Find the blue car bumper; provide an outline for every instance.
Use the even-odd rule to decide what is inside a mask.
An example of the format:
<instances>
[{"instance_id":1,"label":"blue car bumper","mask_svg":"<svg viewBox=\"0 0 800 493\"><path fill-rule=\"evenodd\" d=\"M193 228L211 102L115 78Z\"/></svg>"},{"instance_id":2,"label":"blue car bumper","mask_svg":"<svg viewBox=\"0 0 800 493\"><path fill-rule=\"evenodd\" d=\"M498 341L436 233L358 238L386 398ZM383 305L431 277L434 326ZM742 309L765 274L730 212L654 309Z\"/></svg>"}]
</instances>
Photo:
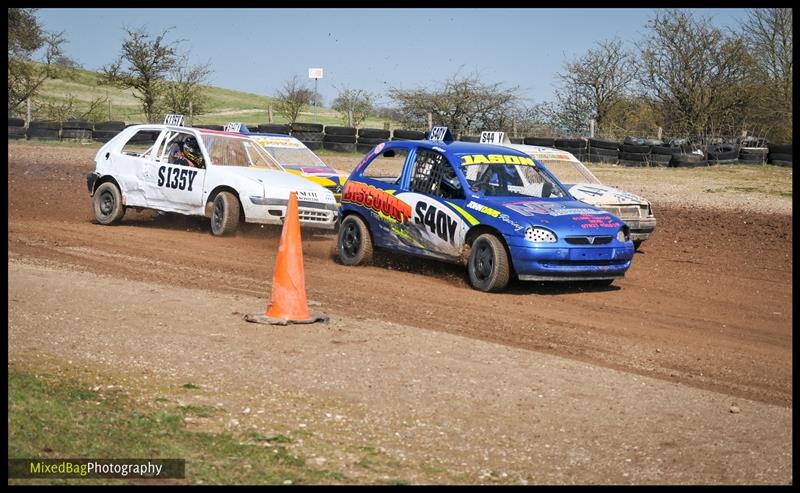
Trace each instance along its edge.
<instances>
[{"instance_id":1,"label":"blue car bumper","mask_svg":"<svg viewBox=\"0 0 800 493\"><path fill-rule=\"evenodd\" d=\"M622 278L630 265L635 250L632 242L621 242L615 241L611 244L588 247L576 247L571 245L547 244L534 245L526 240L507 239L513 266L521 280L562 281L607 279Z\"/></svg>"}]
</instances>

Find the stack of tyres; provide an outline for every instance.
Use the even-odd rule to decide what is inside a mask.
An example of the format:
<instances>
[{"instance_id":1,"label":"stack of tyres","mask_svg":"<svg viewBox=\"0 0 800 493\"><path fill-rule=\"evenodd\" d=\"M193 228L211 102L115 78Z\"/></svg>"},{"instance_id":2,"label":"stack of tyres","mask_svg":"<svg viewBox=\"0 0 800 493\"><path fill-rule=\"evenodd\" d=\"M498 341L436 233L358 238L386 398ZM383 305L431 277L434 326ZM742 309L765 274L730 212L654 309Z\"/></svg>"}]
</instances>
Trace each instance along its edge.
<instances>
[{"instance_id":1,"label":"stack of tyres","mask_svg":"<svg viewBox=\"0 0 800 493\"><path fill-rule=\"evenodd\" d=\"M26 139L26 130L24 126L25 122L23 118L18 118L8 117L8 139Z\"/></svg>"},{"instance_id":2,"label":"stack of tyres","mask_svg":"<svg viewBox=\"0 0 800 493\"><path fill-rule=\"evenodd\" d=\"M31 121L28 130L28 136L30 139L51 140L59 140L61 124L57 121Z\"/></svg>"},{"instance_id":3,"label":"stack of tyres","mask_svg":"<svg viewBox=\"0 0 800 493\"><path fill-rule=\"evenodd\" d=\"M87 141L92 139L93 135L93 126L91 122L80 120L67 120L63 122L61 135L61 139L64 140Z\"/></svg>"},{"instance_id":4,"label":"stack of tyres","mask_svg":"<svg viewBox=\"0 0 800 493\"><path fill-rule=\"evenodd\" d=\"M768 147L769 151L768 158L770 164L786 167L792 167L792 144L769 144Z\"/></svg>"},{"instance_id":5,"label":"stack of tyres","mask_svg":"<svg viewBox=\"0 0 800 493\"><path fill-rule=\"evenodd\" d=\"M357 151L361 153L365 153L371 150L376 145L388 141L391 134L390 130L374 128L360 128L357 133Z\"/></svg>"},{"instance_id":6,"label":"stack of tyres","mask_svg":"<svg viewBox=\"0 0 800 493\"><path fill-rule=\"evenodd\" d=\"M651 146L648 144L635 144L623 143L621 152L619 154L619 164L628 167L641 167L649 165L651 152Z\"/></svg>"},{"instance_id":7,"label":"stack of tyres","mask_svg":"<svg viewBox=\"0 0 800 493\"><path fill-rule=\"evenodd\" d=\"M421 140L425 139L425 132L420 131L399 129L395 129L392 134L392 140Z\"/></svg>"},{"instance_id":8,"label":"stack of tyres","mask_svg":"<svg viewBox=\"0 0 800 493\"><path fill-rule=\"evenodd\" d=\"M524 138L520 137L510 137L509 139L511 143L516 144L523 144L524 142Z\"/></svg>"},{"instance_id":9,"label":"stack of tyres","mask_svg":"<svg viewBox=\"0 0 800 493\"><path fill-rule=\"evenodd\" d=\"M110 140L125 128L125 123L122 121L106 121L96 123L92 135L93 140L100 142L107 142Z\"/></svg>"},{"instance_id":10,"label":"stack of tyres","mask_svg":"<svg viewBox=\"0 0 800 493\"><path fill-rule=\"evenodd\" d=\"M690 144L685 144L680 146L681 152L673 154L670 166L673 167L703 167L709 165L705 154L702 150L695 146Z\"/></svg>"},{"instance_id":11,"label":"stack of tyres","mask_svg":"<svg viewBox=\"0 0 800 493\"><path fill-rule=\"evenodd\" d=\"M709 145L707 153L709 165L716 164L733 164L737 162L739 157L740 151L739 146L735 144L721 144Z\"/></svg>"},{"instance_id":12,"label":"stack of tyres","mask_svg":"<svg viewBox=\"0 0 800 493\"><path fill-rule=\"evenodd\" d=\"M330 126L326 126L323 138L323 149L341 152L356 152L357 129L353 127Z\"/></svg>"},{"instance_id":13,"label":"stack of tyres","mask_svg":"<svg viewBox=\"0 0 800 493\"><path fill-rule=\"evenodd\" d=\"M680 147L665 145L656 145L651 147L651 150L649 158L649 162L650 166L668 167L672 161L673 155L682 153Z\"/></svg>"},{"instance_id":14,"label":"stack of tyres","mask_svg":"<svg viewBox=\"0 0 800 493\"><path fill-rule=\"evenodd\" d=\"M157 129L156 131L140 131L133 135L128 142L133 143L144 145L152 144L156 140L160 133ZM126 128L135 125L140 125L140 123L133 123L126 126Z\"/></svg>"},{"instance_id":15,"label":"stack of tyres","mask_svg":"<svg viewBox=\"0 0 800 493\"><path fill-rule=\"evenodd\" d=\"M465 135L461 135L459 140L461 141L468 142L480 142L480 136Z\"/></svg>"},{"instance_id":16,"label":"stack of tyres","mask_svg":"<svg viewBox=\"0 0 800 493\"><path fill-rule=\"evenodd\" d=\"M289 135L291 131L290 125L286 124L279 124L263 123L253 127L247 126L252 131L256 131L259 133L263 133L284 134Z\"/></svg>"},{"instance_id":17,"label":"stack of tyres","mask_svg":"<svg viewBox=\"0 0 800 493\"><path fill-rule=\"evenodd\" d=\"M523 138L523 143L526 145L538 146L549 147L555 147L555 139L551 138L539 137L532 136L528 136Z\"/></svg>"},{"instance_id":18,"label":"stack of tyres","mask_svg":"<svg viewBox=\"0 0 800 493\"><path fill-rule=\"evenodd\" d=\"M618 162L619 156L619 150L621 145L619 142L599 139L590 138L587 159L588 162L608 163L615 164Z\"/></svg>"},{"instance_id":19,"label":"stack of tyres","mask_svg":"<svg viewBox=\"0 0 800 493\"><path fill-rule=\"evenodd\" d=\"M554 144L555 148L571 153L579 160L583 161L587 159L587 142L583 139L555 139Z\"/></svg>"},{"instance_id":20,"label":"stack of tyres","mask_svg":"<svg viewBox=\"0 0 800 493\"><path fill-rule=\"evenodd\" d=\"M220 124L203 124L201 125L194 125L191 127L195 128L199 128L211 130L223 131L226 127Z\"/></svg>"},{"instance_id":21,"label":"stack of tyres","mask_svg":"<svg viewBox=\"0 0 800 493\"><path fill-rule=\"evenodd\" d=\"M291 124L291 135L299 140L311 150L318 150L322 148L323 140L323 124L307 123L302 123L296 122Z\"/></svg>"}]
</instances>

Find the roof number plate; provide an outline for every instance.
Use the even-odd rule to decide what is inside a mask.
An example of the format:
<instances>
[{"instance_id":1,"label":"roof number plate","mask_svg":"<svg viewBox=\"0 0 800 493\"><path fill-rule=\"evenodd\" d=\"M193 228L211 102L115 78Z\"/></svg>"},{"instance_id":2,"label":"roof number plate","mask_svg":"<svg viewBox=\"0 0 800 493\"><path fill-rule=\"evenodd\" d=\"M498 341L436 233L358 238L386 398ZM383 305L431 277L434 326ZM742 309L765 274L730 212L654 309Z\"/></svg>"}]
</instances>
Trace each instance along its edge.
<instances>
[{"instance_id":1,"label":"roof number plate","mask_svg":"<svg viewBox=\"0 0 800 493\"><path fill-rule=\"evenodd\" d=\"M225 131L228 132L239 133L243 124L240 122L230 122L225 126Z\"/></svg>"},{"instance_id":2,"label":"roof number plate","mask_svg":"<svg viewBox=\"0 0 800 493\"><path fill-rule=\"evenodd\" d=\"M429 140L444 141L447 133L448 128L444 126L435 126L431 128Z\"/></svg>"},{"instance_id":3,"label":"roof number plate","mask_svg":"<svg viewBox=\"0 0 800 493\"><path fill-rule=\"evenodd\" d=\"M504 143L505 133L496 131L482 131L480 138L480 143L500 144Z\"/></svg>"},{"instance_id":4,"label":"roof number plate","mask_svg":"<svg viewBox=\"0 0 800 493\"><path fill-rule=\"evenodd\" d=\"M165 116L163 125L183 126L184 120L184 116L180 114L169 114Z\"/></svg>"}]
</instances>

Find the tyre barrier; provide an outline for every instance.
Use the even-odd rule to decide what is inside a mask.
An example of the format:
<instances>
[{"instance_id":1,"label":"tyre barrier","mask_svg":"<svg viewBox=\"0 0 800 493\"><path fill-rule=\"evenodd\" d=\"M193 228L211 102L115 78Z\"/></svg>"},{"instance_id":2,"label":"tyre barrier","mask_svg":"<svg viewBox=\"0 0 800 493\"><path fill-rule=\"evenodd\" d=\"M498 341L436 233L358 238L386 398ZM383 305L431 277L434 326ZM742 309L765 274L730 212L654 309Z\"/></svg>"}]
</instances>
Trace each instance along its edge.
<instances>
[{"instance_id":1,"label":"tyre barrier","mask_svg":"<svg viewBox=\"0 0 800 493\"><path fill-rule=\"evenodd\" d=\"M8 139L26 139L26 129L22 126L8 126Z\"/></svg>"},{"instance_id":2,"label":"tyre barrier","mask_svg":"<svg viewBox=\"0 0 800 493\"><path fill-rule=\"evenodd\" d=\"M559 149L563 150L574 149L587 149L587 141L580 139L554 139L554 146Z\"/></svg>"},{"instance_id":3,"label":"tyre barrier","mask_svg":"<svg viewBox=\"0 0 800 493\"><path fill-rule=\"evenodd\" d=\"M92 134L92 139L99 142L107 142L120 132L115 131L95 130Z\"/></svg>"},{"instance_id":4,"label":"tyre barrier","mask_svg":"<svg viewBox=\"0 0 800 493\"><path fill-rule=\"evenodd\" d=\"M61 140L73 140L80 141L91 140L93 137L93 131L90 129L86 129L64 128L61 132Z\"/></svg>"},{"instance_id":5,"label":"tyre barrier","mask_svg":"<svg viewBox=\"0 0 800 493\"><path fill-rule=\"evenodd\" d=\"M356 136L357 132L357 129L353 127L331 126L324 126L324 133L327 135L350 136Z\"/></svg>"},{"instance_id":6,"label":"tyre barrier","mask_svg":"<svg viewBox=\"0 0 800 493\"><path fill-rule=\"evenodd\" d=\"M392 132L392 140L421 140L425 139L425 132L412 130L397 129Z\"/></svg>"},{"instance_id":7,"label":"tyre barrier","mask_svg":"<svg viewBox=\"0 0 800 493\"><path fill-rule=\"evenodd\" d=\"M49 121L31 121L28 129L27 134L30 139L47 140L59 140L60 136L60 123L56 121Z\"/></svg>"},{"instance_id":8,"label":"tyre barrier","mask_svg":"<svg viewBox=\"0 0 800 493\"><path fill-rule=\"evenodd\" d=\"M649 162L650 153L648 153L621 152L620 151L619 156L620 161L637 162L645 163Z\"/></svg>"},{"instance_id":9,"label":"tyre barrier","mask_svg":"<svg viewBox=\"0 0 800 493\"><path fill-rule=\"evenodd\" d=\"M390 131L385 129L369 128L362 128L357 131L359 142L362 138L375 139L383 139L384 141L390 139L391 135Z\"/></svg>"},{"instance_id":10,"label":"tyre barrier","mask_svg":"<svg viewBox=\"0 0 800 493\"><path fill-rule=\"evenodd\" d=\"M354 143L346 143L331 141L323 141L322 145L324 149L333 151L338 152L344 152L353 153L357 152L357 145ZM345 136L336 136L339 137L347 137Z\"/></svg>"},{"instance_id":11,"label":"tyre barrier","mask_svg":"<svg viewBox=\"0 0 800 493\"><path fill-rule=\"evenodd\" d=\"M121 131L125 128L125 123L122 121L107 121L103 122L99 122L94 125L94 130L97 131L109 132L111 131L117 133Z\"/></svg>"},{"instance_id":12,"label":"tyre barrier","mask_svg":"<svg viewBox=\"0 0 800 493\"><path fill-rule=\"evenodd\" d=\"M323 143L336 143L355 144L357 139L355 135L335 135L324 134L322 139Z\"/></svg>"},{"instance_id":13,"label":"tyre barrier","mask_svg":"<svg viewBox=\"0 0 800 493\"><path fill-rule=\"evenodd\" d=\"M650 153L648 162L651 166L664 167L668 167L672 159L672 154L662 154Z\"/></svg>"},{"instance_id":14,"label":"tyre barrier","mask_svg":"<svg viewBox=\"0 0 800 493\"><path fill-rule=\"evenodd\" d=\"M379 143L384 142L384 140L382 139L373 139L375 140L379 140L382 142L378 142L374 144L367 143L360 140L357 142L356 146L357 152L361 153L365 153L370 151L371 150Z\"/></svg>"},{"instance_id":15,"label":"tyre barrier","mask_svg":"<svg viewBox=\"0 0 800 493\"><path fill-rule=\"evenodd\" d=\"M309 141L305 142L301 141L308 149L313 150L318 150L322 149L322 142L320 141Z\"/></svg>"},{"instance_id":16,"label":"tyre barrier","mask_svg":"<svg viewBox=\"0 0 800 493\"><path fill-rule=\"evenodd\" d=\"M284 134L289 135L291 131L290 125L286 124L277 124L263 123L253 127L257 129L257 133L269 133Z\"/></svg>"},{"instance_id":17,"label":"tyre barrier","mask_svg":"<svg viewBox=\"0 0 800 493\"><path fill-rule=\"evenodd\" d=\"M626 167L646 167L648 162L644 161L637 161L624 159L620 158L618 162L619 165Z\"/></svg>"},{"instance_id":18,"label":"tyre barrier","mask_svg":"<svg viewBox=\"0 0 800 493\"><path fill-rule=\"evenodd\" d=\"M62 129L73 130L88 130L90 131L94 129L92 123L84 120L65 120L62 125Z\"/></svg>"},{"instance_id":19,"label":"tyre barrier","mask_svg":"<svg viewBox=\"0 0 800 493\"><path fill-rule=\"evenodd\" d=\"M524 137L522 142L526 145L531 145L549 147L555 147L555 140L551 138L529 137Z\"/></svg>"},{"instance_id":20,"label":"tyre barrier","mask_svg":"<svg viewBox=\"0 0 800 493\"><path fill-rule=\"evenodd\" d=\"M323 139L323 134L320 132L299 132L292 132L291 135L307 145L308 142L315 142L321 143Z\"/></svg>"},{"instance_id":21,"label":"tyre barrier","mask_svg":"<svg viewBox=\"0 0 800 493\"><path fill-rule=\"evenodd\" d=\"M509 139L511 143L516 144L523 144L524 142L524 138L520 137L510 137Z\"/></svg>"},{"instance_id":22,"label":"tyre barrier","mask_svg":"<svg viewBox=\"0 0 800 493\"><path fill-rule=\"evenodd\" d=\"M293 136L295 132L310 133L322 133L324 128L322 124L308 123L302 123L296 122L291 124L291 129Z\"/></svg>"},{"instance_id":23,"label":"tyre barrier","mask_svg":"<svg viewBox=\"0 0 800 493\"><path fill-rule=\"evenodd\" d=\"M476 142L474 143L480 142L480 136L464 135L462 135L459 140L465 142Z\"/></svg>"},{"instance_id":24,"label":"tyre barrier","mask_svg":"<svg viewBox=\"0 0 800 493\"><path fill-rule=\"evenodd\" d=\"M8 118L8 127L24 127L25 123L25 120L21 118L9 117Z\"/></svg>"},{"instance_id":25,"label":"tyre barrier","mask_svg":"<svg viewBox=\"0 0 800 493\"><path fill-rule=\"evenodd\" d=\"M701 156L696 154L675 154L672 158L671 163L671 167L700 167L707 166L708 164L705 156Z\"/></svg>"},{"instance_id":26,"label":"tyre barrier","mask_svg":"<svg viewBox=\"0 0 800 493\"><path fill-rule=\"evenodd\" d=\"M588 142L589 147L592 148L599 149L616 150L616 151L620 150L620 143L615 141L611 141L599 139L590 138Z\"/></svg>"},{"instance_id":27,"label":"tyre barrier","mask_svg":"<svg viewBox=\"0 0 800 493\"><path fill-rule=\"evenodd\" d=\"M619 157L619 151L606 148L600 148L590 147L587 156L587 161L590 162L606 163L617 164Z\"/></svg>"},{"instance_id":28,"label":"tyre barrier","mask_svg":"<svg viewBox=\"0 0 800 493\"><path fill-rule=\"evenodd\" d=\"M768 162L771 164L784 167L792 167L792 154L770 153Z\"/></svg>"},{"instance_id":29,"label":"tyre barrier","mask_svg":"<svg viewBox=\"0 0 800 493\"><path fill-rule=\"evenodd\" d=\"M742 163L753 164L763 164L767 162L768 151L768 147L741 147L739 156L738 157L738 161Z\"/></svg>"},{"instance_id":30,"label":"tyre barrier","mask_svg":"<svg viewBox=\"0 0 800 493\"><path fill-rule=\"evenodd\" d=\"M720 144L709 146L707 154L709 164L733 164L738 161L740 150L738 146L731 144Z\"/></svg>"},{"instance_id":31,"label":"tyre barrier","mask_svg":"<svg viewBox=\"0 0 800 493\"><path fill-rule=\"evenodd\" d=\"M226 128L222 125L214 124L205 124L201 125L193 125L192 128L198 128L211 130L222 131Z\"/></svg>"}]
</instances>

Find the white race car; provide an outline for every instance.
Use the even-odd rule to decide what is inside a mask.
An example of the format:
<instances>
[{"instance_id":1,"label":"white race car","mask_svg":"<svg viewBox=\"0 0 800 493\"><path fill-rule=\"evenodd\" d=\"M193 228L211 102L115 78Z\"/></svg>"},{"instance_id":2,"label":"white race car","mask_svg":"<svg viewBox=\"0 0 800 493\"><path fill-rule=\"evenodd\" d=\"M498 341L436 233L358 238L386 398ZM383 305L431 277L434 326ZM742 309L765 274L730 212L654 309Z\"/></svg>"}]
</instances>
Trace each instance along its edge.
<instances>
[{"instance_id":1,"label":"white race car","mask_svg":"<svg viewBox=\"0 0 800 493\"><path fill-rule=\"evenodd\" d=\"M212 234L217 235L233 234L241 220L252 223L283 224L291 191L297 192L301 226L329 229L335 229L338 212L333 193L319 185L281 170L262 148L245 135L173 125L146 124L128 127L100 148L95 158L97 169L87 175L88 192L92 195L95 218L101 224L112 224L121 220L127 208L148 209L210 218Z\"/></svg>"},{"instance_id":2,"label":"white race car","mask_svg":"<svg viewBox=\"0 0 800 493\"><path fill-rule=\"evenodd\" d=\"M601 208L620 218L628 225L635 248L638 249L642 242L648 239L655 229L656 220L649 201L636 195L604 184L582 163L572 153L554 148L510 143L503 132L482 132L481 142L496 143L522 151L545 165L568 190L572 196L579 200Z\"/></svg>"}]
</instances>

